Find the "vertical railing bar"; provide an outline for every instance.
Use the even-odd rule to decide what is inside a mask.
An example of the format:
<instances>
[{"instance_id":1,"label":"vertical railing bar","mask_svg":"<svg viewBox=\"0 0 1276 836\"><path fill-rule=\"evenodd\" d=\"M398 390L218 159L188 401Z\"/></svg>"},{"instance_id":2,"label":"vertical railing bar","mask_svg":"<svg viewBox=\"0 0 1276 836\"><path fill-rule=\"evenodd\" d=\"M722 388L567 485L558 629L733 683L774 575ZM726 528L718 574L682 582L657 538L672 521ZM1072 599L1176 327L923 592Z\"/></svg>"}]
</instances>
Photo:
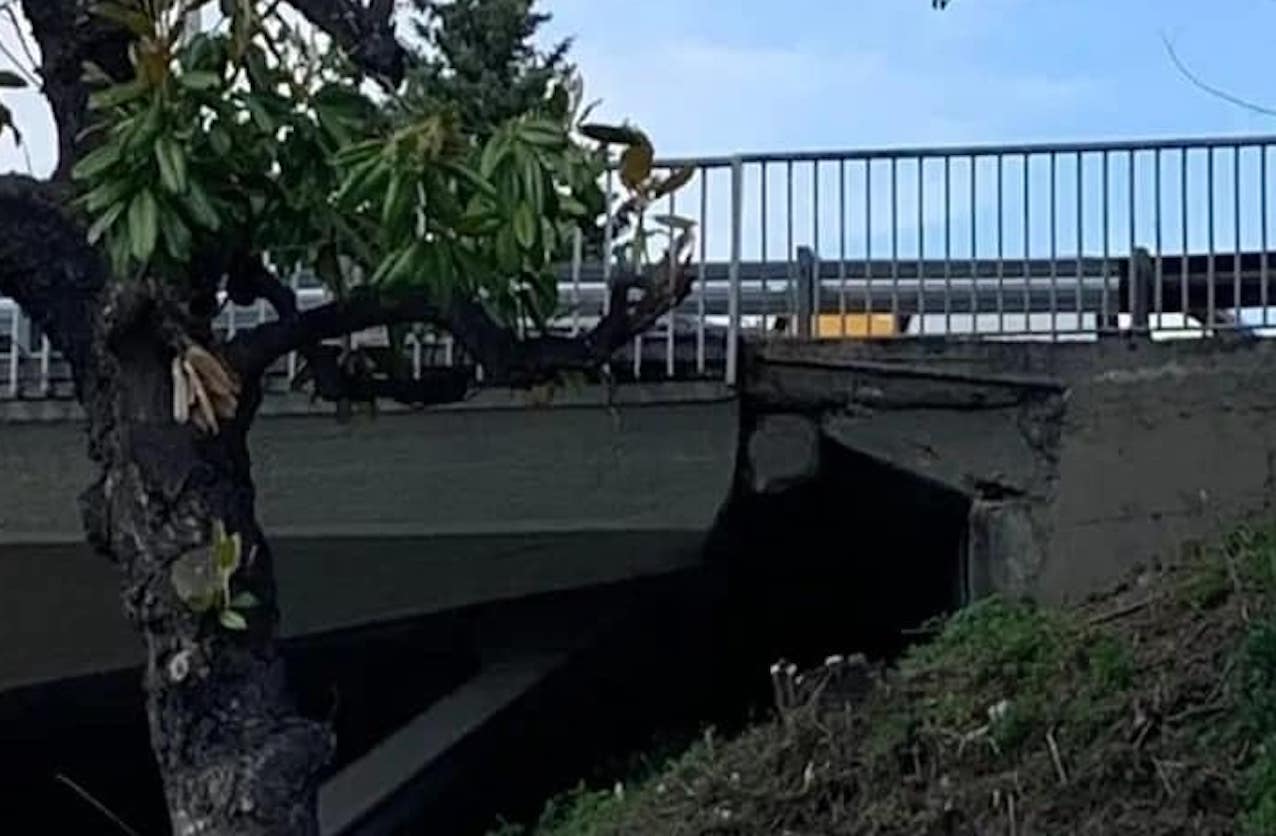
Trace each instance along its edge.
<instances>
[{"instance_id":1,"label":"vertical railing bar","mask_svg":"<svg viewBox=\"0 0 1276 836\"><path fill-rule=\"evenodd\" d=\"M866 318L866 334L870 340L873 336L873 321L872 230L872 159L865 159L865 209L864 230L865 234L864 307Z\"/></svg>"},{"instance_id":2,"label":"vertical railing bar","mask_svg":"<svg viewBox=\"0 0 1276 836\"><path fill-rule=\"evenodd\" d=\"M918 323L919 335L924 335L926 331L925 313L926 309L925 247L924 182L925 158L919 155L918 160L918 183L917 187L918 197L918 240L919 244L917 267Z\"/></svg>"},{"instance_id":3,"label":"vertical railing bar","mask_svg":"<svg viewBox=\"0 0 1276 836\"><path fill-rule=\"evenodd\" d=\"M795 294L797 290L797 284L794 272L794 191L793 187L794 171L794 161L788 160L786 168L786 298L789 307L786 312L792 315L791 325L793 329L793 336L797 335L797 314L800 307L796 304Z\"/></svg>"},{"instance_id":4,"label":"vertical railing bar","mask_svg":"<svg viewBox=\"0 0 1276 836\"><path fill-rule=\"evenodd\" d=\"M48 395L50 390L51 343L47 335L41 333L40 362L40 371L39 392L42 397Z\"/></svg>"},{"instance_id":5,"label":"vertical railing bar","mask_svg":"<svg viewBox=\"0 0 1276 836\"><path fill-rule=\"evenodd\" d=\"M1000 336L1005 334L1005 315L1004 292L1005 288L1004 243L1004 171L1005 155L998 152L996 159L996 206L997 228L996 237L997 259L997 332Z\"/></svg>"},{"instance_id":6,"label":"vertical railing bar","mask_svg":"<svg viewBox=\"0 0 1276 836\"><path fill-rule=\"evenodd\" d=\"M422 369L422 357L423 341L419 333L411 335L413 342L413 379L420 380Z\"/></svg>"},{"instance_id":7,"label":"vertical railing bar","mask_svg":"<svg viewBox=\"0 0 1276 836\"><path fill-rule=\"evenodd\" d=\"M1157 148L1154 153L1155 172L1154 177L1154 192L1155 210L1154 215L1156 256L1155 257L1155 281L1154 298L1155 302L1157 330L1163 330L1164 312L1163 295L1164 261L1163 257L1162 168L1162 149Z\"/></svg>"},{"instance_id":8,"label":"vertical railing bar","mask_svg":"<svg viewBox=\"0 0 1276 836\"><path fill-rule=\"evenodd\" d=\"M846 182L847 175L845 158L838 161L839 168L838 205L839 257L838 273L839 287L839 316L840 322L839 331L840 337L845 338L847 333L847 223Z\"/></svg>"},{"instance_id":9,"label":"vertical railing bar","mask_svg":"<svg viewBox=\"0 0 1276 836\"><path fill-rule=\"evenodd\" d=\"M707 225L709 169L701 167L700 172L700 184L701 188L700 201L699 235L700 255L698 270L696 355L697 374L703 376L706 371L706 315L707 247L708 229Z\"/></svg>"},{"instance_id":10,"label":"vertical railing bar","mask_svg":"<svg viewBox=\"0 0 1276 836\"><path fill-rule=\"evenodd\" d=\"M1075 315L1074 332L1080 332L1084 330L1083 288L1084 282L1083 257L1084 245L1084 156L1081 151L1075 155L1076 177L1076 257L1075 272L1076 276L1075 299Z\"/></svg>"},{"instance_id":11,"label":"vertical railing bar","mask_svg":"<svg viewBox=\"0 0 1276 836\"><path fill-rule=\"evenodd\" d=\"M768 260L768 221L769 209L767 196L768 190L768 179L769 167L765 161L760 164L760 212L761 216L760 221L761 234L762 292L763 296L762 315L759 322L759 327L764 339L769 339L770 332L767 323L771 316L771 303Z\"/></svg>"},{"instance_id":12,"label":"vertical railing bar","mask_svg":"<svg viewBox=\"0 0 1276 836\"><path fill-rule=\"evenodd\" d=\"M297 372L298 359L298 355L296 351L292 351L288 353L287 362L287 381L290 389L295 380ZM299 284L299 268L295 266L290 273L289 282L294 298L297 296Z\"/></svg>"},{"instance_id":13,"label":"vertical railing bar","mask_svg":"<svg viewBox=\"0 0 1276 836\"><path fill-rule=\"evenodd\" d=\"M1111 199L1110 168L1110 153L1106 149L1102 153L1102 175L1103 195L1101 203L1101 212L1103 228L1103 241L1102 268L1103 284L1101 310L1103 319L1102 328L1107 329L1112 305L1110 287L1110 218L1109 211ZM1119 302L1116 317L1119 330Z\"/></svg>"},{"instance_id":14,"label":"vertical railing bar","mask_svg":"<svg viewBox=\"0 0 1276 836\"><path fill-rule=\"evenodd\" d=\"M1260 207L1261 219L1260 244L1262 253L1261 258L1261 281L1260 296L1262 308L1262 322L1265 328L1269 322L1269 314L1268 310L1269 298L1268 282L1269 278L1268 233L1268 210L1267 197L1268 191L1267 162L1269 147L1263 144L1260 148Z\"/></svg>"},{"instance_id":15,"label":"vertical railing bar","mask_svg":"<svg viewBox=\"0 0 1276 836\"><path fill-rule=\"evenodd\" d=\"M571 332L573 336L579 335L581 329L580 320L581 280L583 253L583 230L578 226L574 229L573 240L571 272L572 294L572 303Z\"/></svg>"},{"instance_id":16,"label":"vertical railing bar","mask_svg":"<svg viewBox=\"0 0 1276 836\"><path fill-rule=\"evenodd\" d=\"M665 369L667 378L672 379L675 375L676 329L676 306L671 306L665 317L666 325L666 358ZM675 274L677 263L677 255L674 251L673 243L677 233L676 228L670 227L669 231L668 264L668 276L671 283L675 281ZM670 193L668 197L669 214L672 218L677 218L676 191Z\"/></svg>"},{"instance_id":17,"label":"vertical railing bar","mask_svg":"<svg viewBox=\"0 0 1276 836\"><path fill-rule=\"evenodd\" d=\"M812 161L812 218L811 222L812 230L811 240L815 256L812 263L812 273L809 291L814 297L808 301L811 316L814 321L806 323L807 332L818 339L818 328L822 283L821 267L823 260L821 250L819 212L819 182L820 164L818 159ZM799 282L799 293L804 292ZM798 305L798 310L802 311L802 306Z\"/></svg>"},{"instance_id":18,"label":"vertical railing bar","mask_svg":"<svg viewBox=\"0 0 1276 836\"><path fill-rule=\"evenodd\" d=\"M19 379L20 323L23 315L21 309L15 305L10 317L9 362L9 392L11 397L16 398L19 394Z\"/></svg>"},{"instance_id":19,"label":"vertical railing bar","mask_svg":"<svg viewBox=\"0 0 1276 836\"><path fill-rule=\"evenodd\" d=\"M1024 319L1023 332L1030 333L1033 329L1031 319L1032 310L1031 299L1032 276L1031 271L1031 250L1030 227L1031 218L1030 185L1031 153L1024 153L1023 158L1023 211L1024 267L1023 302Z\"/></svg>"},{"instance_id":20,"label":"vertical railing bar","mask_svg":"<svg viewBox=\"0 0 1276 836\"><path fill-rule=\"evenodd\" d=\"M1215 171L1216 155L1213 148L1208 148L1207 182L1207 221L1208 225L1207 250L1207 307L1205 324L1202 329L1202 333L1213 334L1215 319L1216 290L1215 286L1216 272L1215 251L1216 247L1215 230Z\"/></svg>"},{"instance_id":21,"label":"vertical railing bar","mask_svg":"<svg viewBox=\"0 0 1276 836\"><path fill-rule=\"evenodd\" d=\"M1058 277L1057 260L1058 256L1057 243L1057 181L1058 155L1052 151L1049 156L1050 171L1049 184L1049 195L1050 261L1049 279L1050 283L1050 331L1052 340L1058 340Z\"/></svg>"},{"instance_id":22,"label":"vertical railing bar","mask_svg":"<svg viewBox=\"0 0 1276 836\"><path fill-rule=\"evenodd\" d=\"M612 262L612 251L614 240L614 210L612 191L614 180L613 168L609 164L605 177L605 220L602 260L602 283L601 316L606 317L610 309ZM604 363L601 368L605 380L611 377L611 363ZM483 367L477 364L475 372L477 380L481 382L483 378Z\"/></svg>"},{"instance_id":23,"label":"vertical railing bar","mask_svg":"<svg viewBox=\"0 0 1276 836\"><path fill-rule=\"evenodd\" d=\"M734 387L738 380L738 348L740 325L740 269L742 228L742 196L743 162L739 156L732 160L731 172L732 182L731 190L732 196L732 233L730 253L728 305L728 342L726 354L726 384Z\"/></svg>"},{"instance_id":24,"label":"vertical railing bar","mask_svg":"<svg viewBox=\"0 0 1276 836\"><path fill-rule=\"evenodd\" d=\"M603 291L601 303L602 315L606 316L609 312L610 302L610 286L611 282L614 211L612 198L613 172L609 165L606 173L605 180L606 201L604 234L602 258L602 269Z\"/></svg>"},{"instance_id":25,"label":"vertical railing bar","mask_svg":"<svg viewBox=\"0 0 1276 836\"><path fill-rule=\"evenodd\" d=\"M1240 188L1240 158L1242 146L1238 144L1232 148L1233 162L1233 210L1234 254L1233 277L1233 328L1240 329L1242 325L1241 262L1241 211Z\"/></svg>"},{"instance_id":26,"label":"vertical railing bar","mask_svg":"<svg viewBox=\"0 0 1276 836\"><path fill-rule=\"evenodd\" d=\"M1134 256L1134 242L1136 238L1134 231L1134 182L1134 171L1137 161L1137 154L1132 148L1129 157L1127 207L1129 211L1128 225L1129 235L1129 314L1131 318L1129 325L1132 332L1138 323L1134 322L1134 310L1142 296L1139 292L1138 282L1143 280L1139 273L1137 260ZM1146 327L1146 323L1140 323Z\"/></svg>"},{"instance_id":27,"label":"vertical railing bar","mask_svg":"<svg viewBox=\"0 0 1276 836\"><path fill-rule=\"evenodd\" d=\"M1189 262L1190 252L1188 206L1189 162L1189 149L1185 147L1180 152L1181 183L1180 194L1180 218L1182 234L1182 257L1180 275L1180 301L1181 323L1180 330L1184 331L1188 330L1189 296Z\"/></svg>"},{"instance_id":28,"label":"vertical railing bar","mask_svg":"<svg viewBox=\"0 0 1276 836\"><path fill-rule=\"evenodd\" d=\"M944 284L945 290L944 297L945 337L952 334L952 306L951 302L952 290L951 261L952 215L951 198L951 156L946 154L943 158L944 164L944 202L943 207L945 235L944 248Z\"/></svg>"},{"instance_id":29,"label":"vertical railing bar","mask_svg":"<svg viewBox=\"0 0 1276 836\"><path fill-rule=\"evenodd\" d=\"M892 298L891 307L892 319L891 336L903 336L896 332L900 321L899 314L899 260L898 237L899 216L898 211L898 158L892 156L890 160L891 192L891 252L892 264L891 268Z\"/></svg>"},{"instance_id":30,"label":"vertical railing bar","mask_svg":"<svg viewBox=\"0 0 1276 836\"><path fill-rule=\"evenodd\" d=\"M969 193L970 215L970 253L971 265L970 288L970 302L971 332L977 335L979 331L979 321L978 286L979 276L977 255L978 251L977 238L977 189L978 155L971 155L970 160L970 188Z\"/></svg>"}]
</instances>

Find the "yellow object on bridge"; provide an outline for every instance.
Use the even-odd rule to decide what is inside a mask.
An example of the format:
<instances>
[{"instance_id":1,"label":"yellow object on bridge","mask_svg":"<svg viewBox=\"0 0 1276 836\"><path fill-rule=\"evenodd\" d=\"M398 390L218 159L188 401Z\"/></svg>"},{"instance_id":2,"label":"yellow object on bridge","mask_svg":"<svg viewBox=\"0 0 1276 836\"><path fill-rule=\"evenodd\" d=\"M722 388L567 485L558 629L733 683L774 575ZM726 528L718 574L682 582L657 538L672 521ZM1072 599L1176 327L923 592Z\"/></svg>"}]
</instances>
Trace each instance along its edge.
<instances>
[{"instance_id":1,"label":"yellow object on bridge","mask_svg":"<svg viewBox=\"0 0 1276 836\"><path fill-rule=\"evenodd\" d=\"M844 315L838 314L820 314L815 319L813 331L817 338L871 338L897 336L896 316L889 314L877 314L849 313Z\"/></svg>"}]
</instances>

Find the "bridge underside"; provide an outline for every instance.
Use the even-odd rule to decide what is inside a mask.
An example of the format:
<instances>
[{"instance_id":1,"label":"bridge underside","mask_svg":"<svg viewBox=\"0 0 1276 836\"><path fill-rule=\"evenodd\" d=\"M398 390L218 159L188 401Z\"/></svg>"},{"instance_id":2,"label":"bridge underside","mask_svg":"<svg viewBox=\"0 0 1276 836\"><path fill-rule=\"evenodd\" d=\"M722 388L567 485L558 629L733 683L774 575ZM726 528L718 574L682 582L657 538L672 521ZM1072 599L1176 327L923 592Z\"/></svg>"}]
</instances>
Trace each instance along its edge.
<instances>
[{"instance_id":1,"label":"bridge underside","mask_svg":"<svg viewBox=\"0 0 1276 836\"><path fill-rule=\"evenodd\" d=\"M602 391L590 390L538 407L494 396L469 408L385 413L339 425L330 415L278 414L261 418L252 439L261 519L277 553L284 635L296 637L423 616L490 602L673 573L700 563L704 541L731 488L736 453L736 405L719 387L683 384L623 388L609 407ZM91 476L76 421L27 419L6 422L0 441L0 607L5 613L5 641L0 643L0 689L131 666L140 658L136 638L120 616L113 569L84 546L74 498Z\"/></svg>"},{"instance_id":2,"label":"bridge underside","mask_svg":"<svg viewBox=\"0 0 1276 836\"><path fill-rule=\"evenodd\" d=\"M1115 337L1088 344L1007 344L951 340L878 342L760 343L751 347L746 388L762 429L779 416L801 422L786 435L753 432L749 456L755 483L816 472L818 462L778 470L773 448L793 443L794 433L815 434L869 460L967 498L970 507L963 554L967 597L996 592L1055 600L1077 599L1098 591L1136 567L1176 556L1182 548L1266 513L1276 504L1276 379L1271 375L1276 349L1270 341L1233 339L1163 342Z\"/></svg>"}]
</instances>

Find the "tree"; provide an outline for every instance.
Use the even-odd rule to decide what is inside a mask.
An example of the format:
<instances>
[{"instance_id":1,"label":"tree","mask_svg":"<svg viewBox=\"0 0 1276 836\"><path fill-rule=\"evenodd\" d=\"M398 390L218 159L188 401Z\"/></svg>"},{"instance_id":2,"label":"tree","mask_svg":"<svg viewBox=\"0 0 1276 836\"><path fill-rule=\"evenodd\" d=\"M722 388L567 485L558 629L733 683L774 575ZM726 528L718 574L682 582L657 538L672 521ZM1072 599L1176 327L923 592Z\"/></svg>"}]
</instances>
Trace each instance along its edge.
<instances>
[{"instance_id":1,"label":"tree","mask_svg":"<svg viewBox=\"0 0 1276 836\"><path fill-rule=\"evenodd\" d=\"M413 88L436 102L457 108L464 131L482 136L514 116L536 108L557 85L569 80L573 71L566 58L571 43L563 40L546 53L536 49L532 39L550 16L534 10L534 0L414 0L424 16L414 23L418 38L428 46L428 56L409 74L417 76Z\"/></svg>"},{"instance_id":2,"label":"tree","mask_svg":"<svg viewBox=\"0 0 1276 836\"><path fill-rule=\"evenodd\" d=\"M88 453L101 471L80 501L87 539L120 568L124 612L144 638L146 711L174 831L181 834L314 834L316 777L334 749L330 729L298 713L287 691L275 640L278 611L269 544L256 520L247 436L262 398L262 374L292 350L304 356L317 396L338 401L387 397L418 406L456 400L472 385L472 369L447 369L413 380L326 342L372 327L387 327L392 338L421 323L451 333L494 384L527 387L568 371L591 372L687 295L692 228L674 218L660 234L643 230L645 205L688 181L690 171L657 176L650 141L634 127L579 126L579 89L555 80L547 97L510 100L479 119L442 106L420 86L438 82L394 36L394 0L220 0L226 19L215 32L187 33L185 23L207 0L117 0L88 7L84 0L18 0L41 50L40 80L58 124L60 161L51 180L0 176L0 292L15 299L69 361L89 424ZM597 184L604 158L598 146L621 147L620 176L637 217L626 270L613 283L608 313L578 338L556 334L549 320L555 303L554 256L574 228L596 229L606 199ZM221 289L241 306L265 300L276 319L222 341L211 327ZM304 312L277 271L306 261L334 294L334 301ZM330 39L326 48L300 30L285 5ZM646 246L662 234L667 254L650 259ZM23 84L21 77L0 74L0 87Z\"/></svg>"}]
</instances>

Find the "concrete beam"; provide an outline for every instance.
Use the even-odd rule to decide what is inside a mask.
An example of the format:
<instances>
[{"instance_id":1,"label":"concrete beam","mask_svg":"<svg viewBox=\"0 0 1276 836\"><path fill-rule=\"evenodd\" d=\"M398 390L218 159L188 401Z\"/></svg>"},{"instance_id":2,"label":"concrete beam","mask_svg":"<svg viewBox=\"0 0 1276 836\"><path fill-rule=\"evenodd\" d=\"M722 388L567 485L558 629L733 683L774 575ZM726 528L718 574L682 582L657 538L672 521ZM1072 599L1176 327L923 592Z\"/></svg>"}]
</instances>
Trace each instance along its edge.
<instances>
[{"instance_id":1,"label":"concrete beam","mask_svg":"<svg viewBox=\"0 0 1276 836\"><path fill-rule=\"evenodd\" d=\"M253 441L260 516L275 549L285 637L431 614L481 603L676 572L700 561L702 544L732 486L737 445L738 405L722 389L637 387L608 408L596 389L539 407L489 401L483 408L398 411L341 425L323 415L280 415L260 420ZM71 421L13 420L0 426L0 596L6 635L0 643L0 689L131 666L141 658L136 638L122 620L113 568L85 548L74 498L90 478L80 426Z\"/></svg>"},{"instance_id":2,"label":"concrete beam","mask_svg":"<svg viewBox=\"0 0 1276 836\"><path fill-rule=\"evenodd\" d=\"M1276 389L1275 341L1193 341L1103 340L1087 343L937 341L775 342L749 347L746 394L760 409L821 409L825 434L849 448L965 493L972 500L968 559L971 589L1058 600L1077 599L1101 590L1140 564L1175 558L1185 542L1211 538L1240 523L1269 516L1276 503Z\"/></svg>"}]
</instances>

